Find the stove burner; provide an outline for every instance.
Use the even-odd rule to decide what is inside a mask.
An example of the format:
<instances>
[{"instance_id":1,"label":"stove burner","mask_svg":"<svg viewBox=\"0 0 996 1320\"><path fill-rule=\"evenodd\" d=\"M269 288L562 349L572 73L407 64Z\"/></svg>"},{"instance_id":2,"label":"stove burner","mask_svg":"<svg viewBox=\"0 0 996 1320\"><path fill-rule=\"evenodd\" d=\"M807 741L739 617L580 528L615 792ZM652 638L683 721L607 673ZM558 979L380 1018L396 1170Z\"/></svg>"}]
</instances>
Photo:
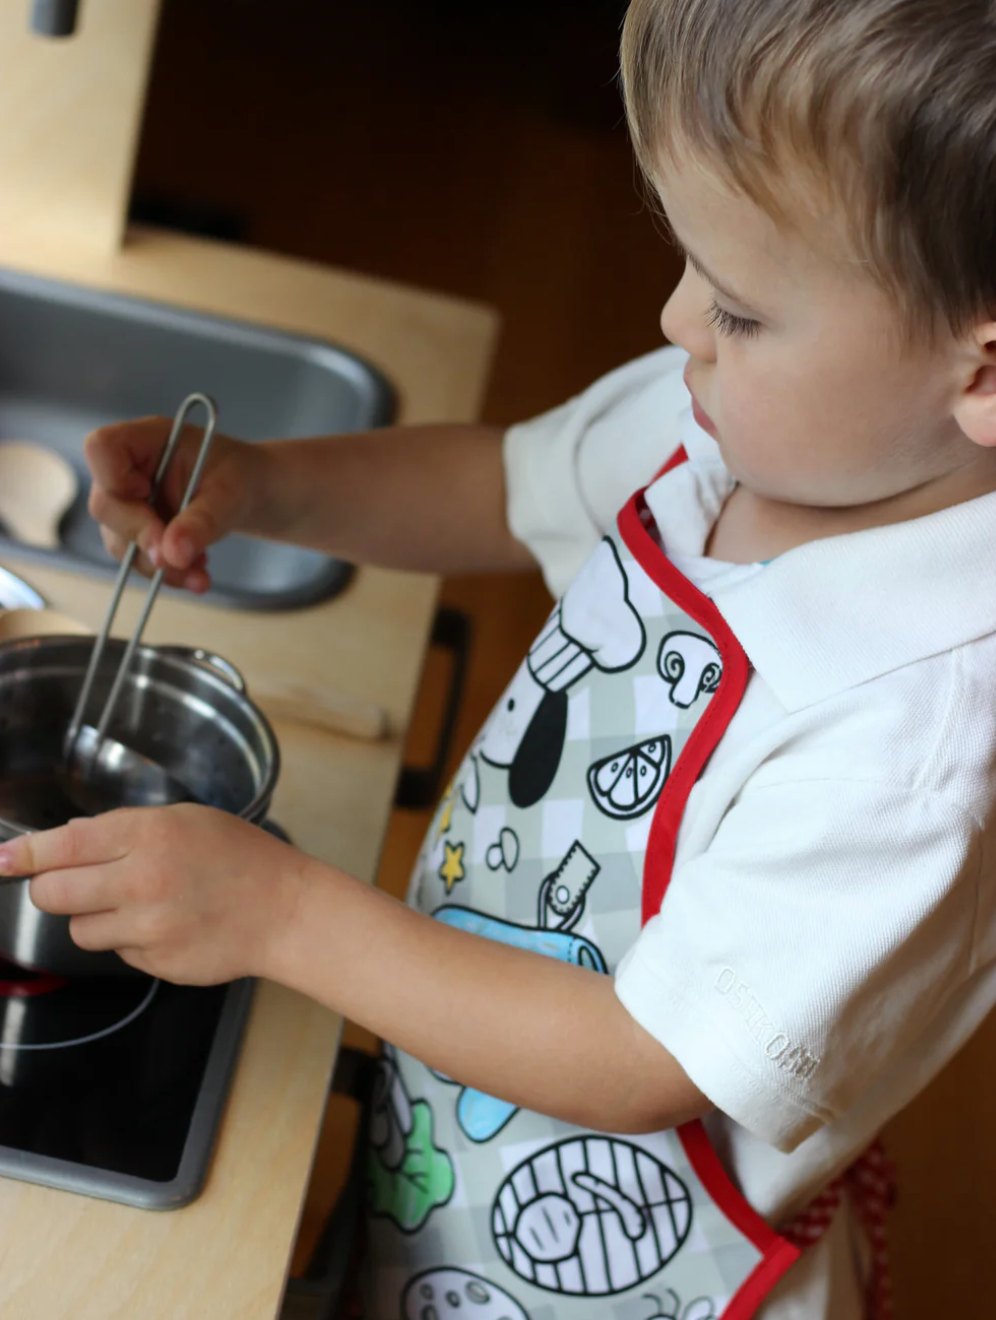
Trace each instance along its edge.
<instances>
[{"instance_id":1,"label":"stove burner","mask_svg":"<svg viewBox=\"0 0 996 1320\"><path fill-rule=\"evenodd\" d=\"M55 1050L88 1044L114 1034L128 1026L150 1007L161 982L143 977L78 979L69 981L41 976L37 981L1 982L12 987L8 992L0 992L0 1066L4 1056L14 1052Z\"/></svg>"},{"instance_id":2,"label":"stove burner","mask_svg":"<svg viewBox=\"0 0 996 1320\"><path fill-rule=\"evenodd\" d=\"M253 993L251 980L216 986L178 986L137 974L63 980L18 968L0 958L0 1177L21 1179L148 1209L176 1209L196 1197L203 1185Z\"/></svg>"},{"instance_id":3,"label":"stove burner","mask_svg":"<svg viewBox=\"0 0 996 1320\"><path fill-rule=\"evenodd\" d=\"M0 1052L4 1049L66 1049L73 1045L87 1045L96 1040L103 1040L104 1036L111 1036L129 1026L150 1006L161 982L153 981L145 992L144 998L122 1016L95 1031L63 1039L27 1041L23 1040L8 1040L8 1014L3 1014L3 1024L0 1028ZM36 1026L49 1027L51 1031L66 1030L59 1015L58 1027L53 1016L47 1023L44 1019ZM95 1003L96 1011L107 1006L102 1003ZM21 1025L18 1021L14 1034ZM78 984L74 989L80 991Z\"/></svg>"}]
</instances>

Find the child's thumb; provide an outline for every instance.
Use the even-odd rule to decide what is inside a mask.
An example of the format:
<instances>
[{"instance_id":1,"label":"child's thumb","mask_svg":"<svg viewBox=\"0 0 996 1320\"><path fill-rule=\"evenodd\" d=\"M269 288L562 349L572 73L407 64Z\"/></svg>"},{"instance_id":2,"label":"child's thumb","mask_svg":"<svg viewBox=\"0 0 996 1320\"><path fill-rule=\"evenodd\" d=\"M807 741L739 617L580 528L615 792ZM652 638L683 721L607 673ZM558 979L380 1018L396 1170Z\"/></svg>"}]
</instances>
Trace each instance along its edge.
<instances>
[{"instance_id":1,"label":"child's thumb","mask_svg":"<svg viewBox=\"0 0 996 1320\"><path fill-rule=\"evenodd\" d=\"M174 518L167 526L160 548L161 557L166 565L179 570L188 570L203 555L211 544L220 539L227 529L222 526L219 518L206 501L195 499L188 508Z\"/></svg>"}]
</instances>

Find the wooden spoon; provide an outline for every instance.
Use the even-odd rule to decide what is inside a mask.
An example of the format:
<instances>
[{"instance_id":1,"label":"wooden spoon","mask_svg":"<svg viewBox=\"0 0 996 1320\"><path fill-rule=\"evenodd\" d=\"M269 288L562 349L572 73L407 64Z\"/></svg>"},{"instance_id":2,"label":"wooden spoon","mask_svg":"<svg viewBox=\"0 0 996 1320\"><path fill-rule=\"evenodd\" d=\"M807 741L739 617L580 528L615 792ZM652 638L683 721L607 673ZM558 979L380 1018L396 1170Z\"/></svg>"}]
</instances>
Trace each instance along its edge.
<instances>
[{"instance_id":1,"label":"wooden spoon","mask_svg":"<svg viewBox=\"0 0 996 1320\"><path fill-rule=\"evenodd\" d=\"M366 741L376 741L386 736L388 729L387 713L376 704L324 687L260 679L249 682L249 695L270 716ZM0 642L26 637L50 635L92 635L92 630L81 622L52 609L21 608L0 613Z\"/></svg>"},{"instance_id":2,"label":"wooden spoon","mask_svg":"<svg viewBox=\"0 0 996 1320\"><path fill-rule=\"evenodd\" d=\"M77 475L71 464L52 448L26 441L2 441L0 445L0 520L13 538L27 545L50 549L59 548L59 527L62 519L75 500L79 486Z\"/></svg>"},{"instance_id":3,"label":"wooden spoon","mask_svg":"<svg viewBox=\"0 0 996 1320\"><path fill-rule=\"evenodd\" d=\"M40 609L20 608L0 613L0 642L21 638L49 635L92 635L92 630L77 620L51 609Z\"/></svg>"},{"instance_id":4,"label":"wooden spoon","mask_svg":"<svg viewBox=\"0 0 996 1320\"><path fill-rule=\"evenodd\" d=\"M386 713L379 705L331 689L323 685L309 685L294 683L282 683L272 679L249 681L249 695L273 719L282 719L367 741L376 741L386 736L389 728Z\"/></svg>"}]
</instances>

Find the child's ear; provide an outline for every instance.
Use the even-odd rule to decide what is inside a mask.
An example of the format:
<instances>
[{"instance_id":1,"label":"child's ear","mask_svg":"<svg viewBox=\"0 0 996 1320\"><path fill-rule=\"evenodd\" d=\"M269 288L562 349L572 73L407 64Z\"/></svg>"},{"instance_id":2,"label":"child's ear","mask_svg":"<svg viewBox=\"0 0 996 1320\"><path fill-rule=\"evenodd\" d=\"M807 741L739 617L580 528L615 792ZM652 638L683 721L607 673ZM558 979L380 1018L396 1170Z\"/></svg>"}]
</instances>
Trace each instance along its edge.
<instances>
[{"instance_id":1,"label":"child's ear","mask_svg":"<svg viewBox=\"0 0 996 1320\"><path fill-rule=\"evenodd\" d=\"M961 384L954 412L955 419L967 437L979 446L996 448L996 321L979 326L969 340L969 359L968 368Z\"/></svg>"}]
</instances>

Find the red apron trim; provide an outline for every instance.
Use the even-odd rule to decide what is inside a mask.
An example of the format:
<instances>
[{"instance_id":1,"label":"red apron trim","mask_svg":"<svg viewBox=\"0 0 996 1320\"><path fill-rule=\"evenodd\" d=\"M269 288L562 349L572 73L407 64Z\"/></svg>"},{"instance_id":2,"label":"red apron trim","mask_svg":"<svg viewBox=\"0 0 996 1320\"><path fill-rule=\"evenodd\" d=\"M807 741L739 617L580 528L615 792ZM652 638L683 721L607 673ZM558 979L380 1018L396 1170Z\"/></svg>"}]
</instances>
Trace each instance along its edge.
<instances>
[{"instance_id":1,"label":"red apron trim","mask_svg":"<svg viewBox=\"0 0 996 1320\"><path fill-rule=\"evenodd\" d=\"M772 1228L753 1208L726 1173L700 1121L696 1120L676 1130L692 1166L716 1205L764 1256L728 1304L722 1320L749 1320L787 1269L825 1232L847 1188L858 1219L868 1237L872 1259L865 1300L866 1320L892 1320L893 1312L887 1250L886 1213L895 1193L892 1170L879 1139L781 1233ZM663 789L652 822L644 869L641 925L659 912L672 872L677 834L690 791L743 699L751 667L745 652L716 606L675 568L649 530L654 521L641 489L625 506L616 520L621 537L642 568L663 593L713 636L723 663L723 675L712 700L688 740ZM660 468L659 477L688 460L683 446Z\"/></svg>"},{"instance_id":2,"label":"red apron trim","mask_svg":"<svg viewBox=\"0 0 996 1320\"><path fill-rule=\"evenodd\" d=\"M781 1277L801 1256L803 1248L777 1232L756 1212L726 1173L701 1121L697 1120L678 1127L677 1134L695 1172L717 1206L736 1228L763 1254L763 1258L744 1281L724 1311L722 1320L748 1320Z\"/></svg>"},{"instance_id":3,"label":"red apron trim","mask_svg":"<svg viewBox=\"0 0 996 1320\"><path fill-rule=\"evenodd\" d=\"M776 1246L744 1281L732 1298L723 1314L723 1320L751 1320L762 1303L767 1299L774 1288L790 1267L799 1259L802 1252L784 1239L778 1239Z\"/></svg>"},{"instance_id":4,"label":"red apron trim","mask_svg":"<svg viewBox=\"0 0 996 1320\"><path fill-rule=\"evenodd\" d=\"M750 671L748 657L714 603L681 574L663 552L648 529L653 520L641 490L627 504L618 517L619 534L639 564L663 593L711 635L721 654L723 671L719 686L687 742L664 787L654 813L644 867L641 925L660 911L672 871L677 834L690 791L729 724L744 695ZM726 1307L722 1320L748 1320L780 1278L801 1255L801 1248L782 1236L757 1213L727 1175L700 1120L679 1127L678 1136L694 1170L718 1208L763 1256ZM666 463L660 475L688 459L683 447Z\"/></svg>"},{"instance_id":5,"label":"red apron trim","mask_svg":"<svg viewBox=\"0 0 996 1320\"><path fill-rule=\"evenodd\" d=\"M662 592L712 635L721 655L724 670L718 688L688 740L663 789L654 814L645 861L642 901L642 925L659 912L672 870L676 840L689 793L743 698L749 675L750 664L741 645L713 602L689 582L671 563L651 535L641 516L646 508L642 491L633 496L618 516L619 533L638 563Z\"/></svg>"},{"instance_id":6,"label":"red apron trim","mask_svg":"<svg viewBox=\"0 0 996 1320\"><path fill-rule=\"evenodd\" d=\"M661 477L688 460L688 455L684 446L680 446L662 466L648 484L652 484Z\"/></svg>"}]
</instances>

